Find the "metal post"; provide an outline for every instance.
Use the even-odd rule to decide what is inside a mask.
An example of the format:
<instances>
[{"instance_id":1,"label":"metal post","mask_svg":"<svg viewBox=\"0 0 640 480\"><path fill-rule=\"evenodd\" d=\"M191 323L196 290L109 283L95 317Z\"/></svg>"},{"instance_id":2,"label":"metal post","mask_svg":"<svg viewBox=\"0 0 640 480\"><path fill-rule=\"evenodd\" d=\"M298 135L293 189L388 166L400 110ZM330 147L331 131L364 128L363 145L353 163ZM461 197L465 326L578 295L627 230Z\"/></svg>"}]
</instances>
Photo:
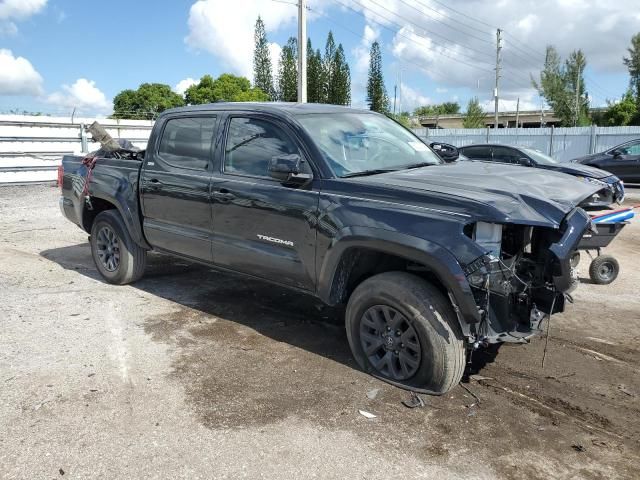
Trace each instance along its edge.
<instances>
[{"instance_id":1,"label":"metal post","mask_svg":"<svg viewBox=\"0 0 640 480\"><path fill-rule=\"evenodd\" d=\"M306 0L298 0L298 93L298 103L307 103L307 70L306 47L307 43L306 22Z\"/></svg>"},{"instance_id":2,"label":"metal post","mask_svg":"<svg viewBox=\"0 0 640 480\"><path fill-rule=\"evenodd\" d=\"M592 154L596 152L596 144L597 140L596 129L597 128L595 124L591 125L590 137L589 154Z\"/></svg>"},{"instance_id":3,"label":"metal post","mask_svg":"<svg viewBox=\"0 0 640 480\"><path fill-rule=\"evenodd\" d=\"M83 153L88 153L88 146L87 137L85 129L85 124L81 122L80 127L81 151Z\"/></svg>"},{"instance_id":4,"label":"metal post","mask_svg":"<svg viewBox=\"0 0 640 480\"><path fill-rule=\"evenodd\" d=\"M488 124L486 127L486 141L487 145L489 143L490 131L490 127Z\"/></svg>"},{"instance_id":5,"label":"metal post","mask_svg":"<svg viewBox=\"0 0 640 480\"><path fill-rule=\"evenodd\" d=\"M497 28L496 36L497 40L496 47L496 65L495 69L496 73L495 78L495 82L494 99L495 103L494 110L494 128L498 129L498 119L499 97L499 89L500 67L500 62L501 40L501 30Z\"/></svg>"},{"instance_id":6,"label":"metal post","mask_svg":"<svg viewBox=\"0 0 640 480\"><path fill-rule=\"evenodd\" d=\"M550 136L549 146L549 150L548 154L549 156L553 156L552 153L553 153L554 133L554 125L551 125Z\"/></svg>"}]
</instances>

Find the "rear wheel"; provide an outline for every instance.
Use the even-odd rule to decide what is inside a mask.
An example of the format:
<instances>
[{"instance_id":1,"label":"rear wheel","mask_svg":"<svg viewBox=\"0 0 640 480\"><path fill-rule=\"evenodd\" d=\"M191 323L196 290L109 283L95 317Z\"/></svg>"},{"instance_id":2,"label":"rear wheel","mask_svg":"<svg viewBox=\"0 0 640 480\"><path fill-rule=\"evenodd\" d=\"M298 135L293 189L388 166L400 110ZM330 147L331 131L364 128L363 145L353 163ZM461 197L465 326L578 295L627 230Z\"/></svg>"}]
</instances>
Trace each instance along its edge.
<instances>
[{"instance_id":1,"label":"rear wheel","mask_svg":"<svg viewBox=\"0 0 640 480\"><path fill-rule=\"evenodd\" d=\"M603 285L612 283L617 278L620 269L618 261L612 255L601 255L592 260L589 270L589 274L591 279L594 283Z\"/></svg>"},{"instance_id":2,"label":"rear wheel","mask_svg":"<svg viewBox=\"0 0 640 480\"><path fill-rule=\"evenodd\" d=\"M448 299L433 285L414 275L403 272L387 272L367 279L356 288L349 300L346 313L346 328L351 349L358 364L369 373L403 386L424 390L437 394L445 393L459 383L465 368L465 347L455 313Z\"/></svg>"},{"instance_id":3,"label":"rear wheel","mask_svg":"<svg viewBox=\"0 0 640 480\"><path fill-rule=\"evenodd\" d=\"M97 215L92 227L90 241L93 260L100 274L110 283L121 285L134 282L143 276L146 263L146 251L135 243L131 237L119 214L116 210L107 210Z\"/></svg>"}]
</instances>

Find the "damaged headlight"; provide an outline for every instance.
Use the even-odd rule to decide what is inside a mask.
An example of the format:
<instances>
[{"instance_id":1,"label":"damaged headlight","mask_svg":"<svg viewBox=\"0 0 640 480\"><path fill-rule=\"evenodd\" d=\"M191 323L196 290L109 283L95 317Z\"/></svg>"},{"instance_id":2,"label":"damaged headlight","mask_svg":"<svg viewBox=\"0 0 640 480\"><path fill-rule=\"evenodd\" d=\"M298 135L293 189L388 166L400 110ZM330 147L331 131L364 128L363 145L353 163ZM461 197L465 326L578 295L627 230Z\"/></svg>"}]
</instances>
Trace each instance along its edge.
<instances>
[{"instance_id":1,"label":"damaged headlight","mask_svg":"<svg viewBox=\"0 0 640 480\"><path fill-rule=\"evenodd\" d=\"M584 181L604 188L608 188L609 186L607 183L595 178L589 177L576 177L579 179Z\"/></svg>"}]
</instances>

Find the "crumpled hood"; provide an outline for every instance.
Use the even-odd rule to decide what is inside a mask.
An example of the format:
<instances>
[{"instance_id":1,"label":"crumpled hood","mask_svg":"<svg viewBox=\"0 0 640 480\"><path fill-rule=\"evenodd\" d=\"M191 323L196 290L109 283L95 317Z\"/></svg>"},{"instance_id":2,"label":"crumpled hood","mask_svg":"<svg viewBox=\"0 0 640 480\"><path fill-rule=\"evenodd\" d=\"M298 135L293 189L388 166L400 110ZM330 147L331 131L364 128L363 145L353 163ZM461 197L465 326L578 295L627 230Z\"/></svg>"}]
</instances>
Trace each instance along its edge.
<instances>
[{"instance_id":1,"label":"crumpled hood","mask_svg":"<svg viewBox=\"0 0 640 480\"><path fill-rule=\"evenodd\" d=\"M350 179L373 186L391 188L405 192L401 196L405 202L428 208L435 208L468 214L476 220L546 226L557 228L568 213L584 200L598 191L599 187L564 174L546 170L480 162L461 162L400 171Z\"/></svg>"},{"instance_id":2,"label":"crumpled hood","mask_svg":"<svg viewBox=\"0 0 640 480\"><path fill-rule=\"evenodd\" d=\"M578 163L559 163L552 166L540 166L539 168L565 173L576 176L582 176L597 179L603 179L612 175L612 174L601 169Z\"/></svg>"}]
</instances>

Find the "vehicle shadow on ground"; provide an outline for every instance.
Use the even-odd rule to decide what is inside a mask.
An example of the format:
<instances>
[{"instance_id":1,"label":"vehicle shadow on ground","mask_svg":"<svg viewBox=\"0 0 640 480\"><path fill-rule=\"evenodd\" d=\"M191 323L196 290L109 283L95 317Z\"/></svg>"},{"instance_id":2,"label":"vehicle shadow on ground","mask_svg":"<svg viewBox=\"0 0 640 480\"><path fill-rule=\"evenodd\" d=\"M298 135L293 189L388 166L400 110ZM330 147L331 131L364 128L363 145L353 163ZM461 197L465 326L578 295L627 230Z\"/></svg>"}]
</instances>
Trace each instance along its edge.
<instances>
[{"instance_id":1,"label":"vehicle shadow on ground","mask_svg":"<svg viewBox=\"0 0 640 480\"><path fill-rule=\"evenodd\" d=\"M148 257L147 267L143 279L130 286L184 306L186 316L187 310L195 310L204 314L246 326L265 336L334 360L353 368L359 369L351 356L343 324L343 313L341 309L328 307L312 296L262 281L215 270L203 265L166 255L151 253ZM95 268L88 244L79 244L42 251L40 255L66 269L74 271L107 285Z\"/></svg>"}]
</instances>

